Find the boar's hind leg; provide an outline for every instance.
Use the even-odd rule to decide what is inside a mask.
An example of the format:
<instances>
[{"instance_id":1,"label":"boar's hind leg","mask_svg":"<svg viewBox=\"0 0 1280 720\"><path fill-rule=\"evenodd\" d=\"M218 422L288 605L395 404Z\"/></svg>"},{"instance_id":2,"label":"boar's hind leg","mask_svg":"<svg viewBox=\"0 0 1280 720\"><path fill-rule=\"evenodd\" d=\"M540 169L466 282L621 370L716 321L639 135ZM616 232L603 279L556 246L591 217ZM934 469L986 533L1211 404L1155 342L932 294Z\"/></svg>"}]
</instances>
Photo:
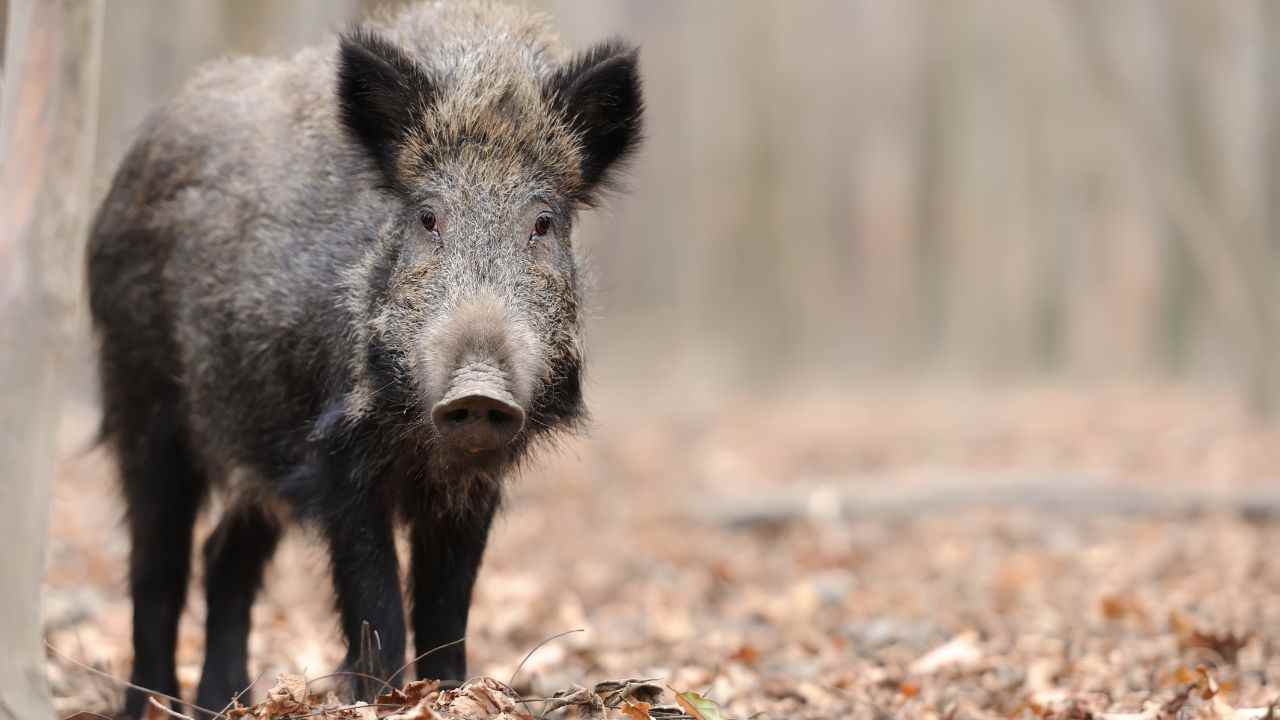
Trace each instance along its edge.
<instances>
[{"instance_id":1,"label":"boar's hind leg","mask_svg":"<svg viewBox=\"0 0 1280 720\"><path fill-rule=\"evenodd\" d=\"M397 684L400 676L388 677L404 664L405 644L405 627L397 557L391 523L393 515L375 499L365 495L353 500L339 511L330 513L324 520L324 531L329 547L336 598L348 651L342 669ZM354 682L357 699L372 701L383 683L359 676Z\"/></svg>"},{"instance_id":2,"label":"boar's hind leg","mask_svg":"<svg viewBox=\"0 0 1280 720\"><path fill-rule=\"evenodd\" d=\"M259 506L235 507L227 513L205 543L204 548L207 607L205 660L197 696L197 705L212 710L222 710L234 696L247 688L248 639L252 604L261 585L265 566L273 554L280 535L280 528L275 518Z\"/></svg>"},{"instance_id":3,"label":"boar's hind leg","mask_svg":"<svg viewBox=\"0 0 1280 720\"><path fill-rule=\"evenodd\" d=\"M161 410L149 413L150 407L138 407L117 434L131 543L129 581L133 604L133 657L132 684L177 697L179 692L175 671L175 653L179 618L184 605L189 574L193 525L205 488L205 478L193 462L187 443L172 413ZM147 694L131 688L126 693L125 717L142 717Z\"/></svg>"},{"instance_id":4,"label":"boar's hind leg","mask_svg":"<svg viewBox=\"0 0 1280 720\"><path fill-rule=\"evenodd\" d=\"M411 533L412 557L413 623L417 656L416 675L420 679L466 680L466 643L451 644L465 637L472 592L487 541L490 526L496 507L496 502L475 508L460 517L421 516L414 522Z\"/></svg>"}]
</instances>

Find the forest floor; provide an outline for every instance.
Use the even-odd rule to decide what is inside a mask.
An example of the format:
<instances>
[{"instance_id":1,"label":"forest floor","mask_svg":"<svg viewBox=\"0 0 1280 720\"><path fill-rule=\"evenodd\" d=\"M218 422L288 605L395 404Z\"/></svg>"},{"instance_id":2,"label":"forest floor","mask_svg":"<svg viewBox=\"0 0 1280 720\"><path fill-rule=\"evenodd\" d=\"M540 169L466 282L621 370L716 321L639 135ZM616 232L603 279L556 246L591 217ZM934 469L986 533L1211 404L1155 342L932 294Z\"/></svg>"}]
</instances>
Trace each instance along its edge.
<instances>
[{"instance_id":1,"label":"forest floor","mask_svg":"<svg viewBox=\"0 0 1280 720\"><path fill-rule=\"evenodd\" d=\"M1214 395L1167 387L1092 389L1042 387L1017 390L894 390L775 403L730 403L677 415L598 408L594 431L546 455L514 482L477 588L468 643L471 672L508 682L526 654L552 635L581 629L538 648L510 684L529 698L612 680L652 679L659 687L699 693L718 704L704 718L820 718L1195 717L1261 717L1280 694L1280 434L1258 426L1236 405ZM56 494L46 622L53 687L60 712L111 712L122 689L80 665L128 677L130 608L124 589L127 549L108 459L95 450L62 463ZM253 697L260 700L281 672L317 677L333 670L342 656L323 560L305 531L294 531L272 564L251 637ZM181 628L178 661L183 692L193 696L203 652L201 592L194 591ZM549 715L590 717L582 706ZM608 717L646 717L634 708ZM655 703L676 703L671 690Z\"/></svg>"}]
</instances>

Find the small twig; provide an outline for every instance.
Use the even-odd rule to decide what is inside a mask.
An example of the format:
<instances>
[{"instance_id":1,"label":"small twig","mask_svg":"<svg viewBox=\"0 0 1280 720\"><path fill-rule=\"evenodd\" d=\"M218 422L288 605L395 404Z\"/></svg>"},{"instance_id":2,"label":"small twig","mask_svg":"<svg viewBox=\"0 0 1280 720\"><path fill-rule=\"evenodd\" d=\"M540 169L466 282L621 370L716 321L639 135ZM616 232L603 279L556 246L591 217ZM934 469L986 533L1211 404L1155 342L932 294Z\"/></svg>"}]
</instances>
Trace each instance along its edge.
<instances>
[{"instance_id":1,"label":"small twig","mask_svg":"<svg viewBox=\"0 0 1280 720\"><path fill-rule=\"evenodd\" d=\"M108 703L113 702L115 688L113 683L101 677L91 677L91 685L97 691L99 699L104 699ZM81 627L75 628L75 639L77 647L81 656L87 656L86 646L84 641Z\"/></svg>"},{"instance_id":2,"label":"small twig","mask_svg":"<svg viewBox=\"0 0 1280 720\"><path fill-rule=\"evenodd\" d=\"M223 708L222 713L225 714L233 708L247 692L259 682L266 672L265 667L254 680L246 687L234 695L231 701Z\"/></svg>"},{"instance_id":3,"label":"small twig","mask_svg":"<svg viewBox=\"0 0 1280 720\"><path fill-rule=\"evenodd\" d=\"M465 642L465 636L456 640L431 648L403 665L394 672L385 680L380 680L382 687L379 692L391 687L390 683L390 679L396 677L410 666L438 651L458 645ZM425 678L417 678L421 680Z\"/></svg>"},{"instance_id":4,"label":"small twig","mask_svg":"<svg viewBox=\"0 0 1280 720\"><path fill-rule=\"evenodd\" d=\"M382 683L384 688L387 687L385 680L372 675L355 671L335 671L306 681L308 688L311 683L334 677L345 676L355 677L368 680L375 682Z\"/></svg>"},{"instance_id":5,"label":"small twig","mask_svg":"<svg viewBox=\"0 0 1280 720\"><path fill-rule=\"evenodd\" d=\"M180 713L169 708L159 702L154 695L153 695L148 698L150 705L170 716L184 720L195 720L187 715Z\"/></svg>"},{"instance_id":6,"label":"small twig","mask_svg":"<svg viewBox=\"0 0 1280 720\"><path fill-rule=\"evenodd\" d=\"M45 640L45 645L48 650L65 660L93 674L109 680L120 685L169 700L175 703L181 704L185 703L182 699L122 680L106 672L82 662L63 653ZM212 717L227 720L226 716L222 713L198 706L190 703L186 703L192 708L200 711Z\"/></svg>"},{"instance_id":7,"label":"small twig","mask_svg":"<svg viewBox=\"0 0 1280 720\"><path fill-rule=\"evenodd\" d=\"M510 677L507 686L513 688L514 680L527 662L535 652L548 643L565 636L579 632L585 632L581 628L565 631L542 640L529 651L520 662ZM532 710L526 701L520 701L528 713L532 714ZM544 701L544 716L546 703Z\"/></svg>"},{"instance_id":8,"label":"small twig","mask_svg":"<svg viewBox=\"0 0 1280 720\"><path fill-rule=\"evenodd\" d=\"M507 683L508 687L512 687L515 679L517 675L534 653L550 642L574 633L585 632L585 630L580 628L562 632L547 638L541 641L530 650L518 665Z\"/></svg>"}]
</instances>

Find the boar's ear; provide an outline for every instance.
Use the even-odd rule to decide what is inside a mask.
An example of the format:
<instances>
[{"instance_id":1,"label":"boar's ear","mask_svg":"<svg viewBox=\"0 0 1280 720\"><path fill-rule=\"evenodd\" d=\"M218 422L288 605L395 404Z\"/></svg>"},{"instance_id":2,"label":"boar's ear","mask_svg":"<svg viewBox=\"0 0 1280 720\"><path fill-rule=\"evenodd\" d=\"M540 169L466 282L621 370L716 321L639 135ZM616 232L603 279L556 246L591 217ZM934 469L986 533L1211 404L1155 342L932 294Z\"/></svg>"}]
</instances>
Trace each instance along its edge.
<instances>
[{"instance_id":1,"label":"boar's ear","mask_svg":"<svg viewBox=\"0 0 1280 720\"><path fill-rule=\"evenodd\" d=\"M398 48L380 36L364 30L358 30L341 38L338 68L337 96L342 123L366 148L377 161L389 180L395 181L394 169L396 145L409 131L417 113L424 112L431 102L432 83L425 73Z\"/></svg>"},{"instance_id":2,"label":"boar's ear","mask_svg":"<svg viewBox=\"0 0 1280 720\"><path fill-rule=\"evenodd\" d=\"M584 154L581 170L585 186L582 200L589 203L599 187L608 185L614 170L633 153L641 141L643 106L641 83L638 68L638 48L612 39L597 45L575 56L549 78L544 90L552 105L562 112L581 139Z\"/></svg>"}]
</instances>

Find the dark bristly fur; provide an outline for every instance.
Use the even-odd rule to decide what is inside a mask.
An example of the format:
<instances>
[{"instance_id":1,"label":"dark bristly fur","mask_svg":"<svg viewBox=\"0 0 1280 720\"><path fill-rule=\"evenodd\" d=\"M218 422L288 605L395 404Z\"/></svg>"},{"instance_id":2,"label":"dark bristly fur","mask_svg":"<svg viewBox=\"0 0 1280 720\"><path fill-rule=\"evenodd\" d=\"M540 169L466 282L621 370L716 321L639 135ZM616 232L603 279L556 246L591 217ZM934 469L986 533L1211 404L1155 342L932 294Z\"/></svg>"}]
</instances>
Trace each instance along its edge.
<instances>
[{"instance_id":1,"label":"dark bristly fur","mask_svg":"<svg viewBox=\"0 0 1280 720\"><path fill-rule=\"evenodd\" d=\"M557 70L545 87L552 104L569 117L574 128L579 134L585 150L582 159L581 172L587 187L598 187L611 168L616 168L618 162L633 154L642 139L640 128L643 105L637 77L638 51L619 40L615 39L594 46ZM590 194L579 199L590 203Z\"/></svg>"},{"instance_id":2,"label":"dark bristly fur","mask_svg":"<svg viewBox=\"0 0 1280 720\"><path fill-rule=\"evenodd\" d=\"M329 551L349 668L384 675L403 665L407 632L394 538L396 520L408 526L413 600L409 617L419 653L464 636L471 593L505 476L538 441L576 425L583 415L579 261L569 240L575 215L595 202L639 142L642 105L636 49L614 40L564 58L543 17L483 0L418 5L287 60L238 59L206 67L178 98L152 116L121 166L95 221L89 248L90 306L100 343L104 437L119 457L131 539L130 586L134 601L134 684L175 695L174 647L189 574L193 521L209 495L223 495L225 510L204 548L208 641L197 705L218 708L245 685L250 609L266 565L287 522L299 520L318 528ZM499 450L467 454L433 426L432 409L460 379L495 383L528 422ZM458 644L419 661L418 677L464 678L465 649ZM140 716L145 698L131 691L124 714ZM360 656L369 632L377 633L372 656ZM376 687L359 682L354 691L367 700Z\"/></svg>"},{"instance_id":3,"label":"dark bristly fur","mask_svg":"<svg viewBox=\"0 0 1280 720\"><path fill-rule=\"evenodd\" d=\"M426 111L431 105L432 83L420 67L395 45L367 30L359 29L341 40L337 96L341 111L341 120L366 147L389 177L393 174L396 147L413 124L413 117Z\"/></svg>"}]
</instances>

